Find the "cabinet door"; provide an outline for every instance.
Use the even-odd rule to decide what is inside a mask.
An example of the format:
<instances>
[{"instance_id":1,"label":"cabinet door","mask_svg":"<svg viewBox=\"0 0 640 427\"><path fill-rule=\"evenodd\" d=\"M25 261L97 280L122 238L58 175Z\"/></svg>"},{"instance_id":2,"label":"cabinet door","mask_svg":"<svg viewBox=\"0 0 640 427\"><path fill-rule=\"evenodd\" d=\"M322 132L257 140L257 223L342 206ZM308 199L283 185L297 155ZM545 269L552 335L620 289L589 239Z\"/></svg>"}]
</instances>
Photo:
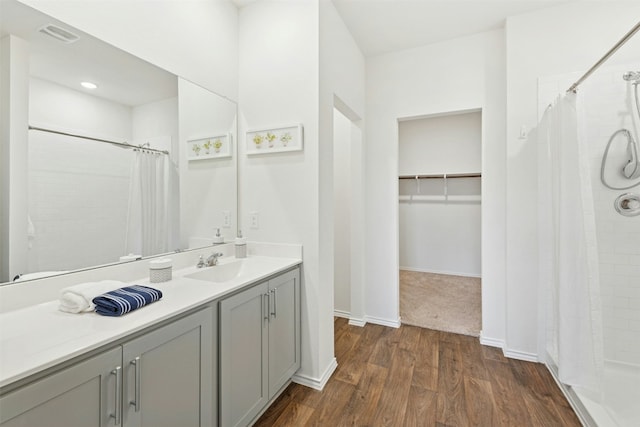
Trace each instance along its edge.
<instances>
[{"instance_id":1,"label":"cabinet door","mask_svg":"<svg viewBox=\"0 0 640 427\"><path fill-rule=\"evenodd\" d=\"M213 361L212 308L207 308L149 333L123 345L124 383L123 399L125 427L195 427L212 425L212 379Z\"/></svg>"},{"instance_id":2,"label":"cabinet door","mask_svg":"<svg viewBox=\"0 0 640 427\"><path fill-rule=\"evenodd\" d=\"M286 273L269 281L270 308L269 337L269 398L272 398L300 367L300 288L299 269Z\"/></svg>"},{"instance_id":3,"label":"cabinet door","mask_svg":"<svg viewBox=\"0 0 640 427\"><path fill-rule=\"evenodd\" d=\"M247 426L266 404L268 400L268 384L267 363L268 303L267 284L266 282L221 301L220 306L220 414L221 426Z\"/></svg>"},{"instance_id":4,"label":"cabinet door","mask_svg":"<svg viewBox=\"0 0 640 427\"><path fill-rule=\"evenodd\" d=\"M115 426L116 415L121 418L120 407L116 407L117 399L119 404L120 392L119 388L121 375L121 348L111 350L62 370L8 394L0 398L0 426L7 427L19 426L78 427Z\"/></svg>"}]
</instances>

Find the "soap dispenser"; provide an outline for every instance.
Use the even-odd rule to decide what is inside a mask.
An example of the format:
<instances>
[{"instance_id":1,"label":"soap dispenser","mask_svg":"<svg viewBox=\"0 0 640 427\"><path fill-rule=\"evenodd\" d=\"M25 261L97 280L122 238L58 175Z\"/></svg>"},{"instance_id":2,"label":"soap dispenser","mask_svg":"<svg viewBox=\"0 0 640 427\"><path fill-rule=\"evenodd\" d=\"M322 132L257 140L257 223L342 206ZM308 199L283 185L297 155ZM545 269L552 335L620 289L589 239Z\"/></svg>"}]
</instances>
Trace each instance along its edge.
<instances>
[{"instance_id":1,"label":"soap dispenser","mask_svg":"<svg viewBox=\"0 0 640 427\"><path fill-rule=\"evenodd\" d=\"M238 258L246 258L247 254L247 251L246 238L242 237L242 233L241 230L238 230L238 234L236 239L235 242L235 257Z\"/></svg>"},{"instance_id":2,"label":"soap dispenser","mask_svg":"<svg viewBox=\"0 0 640 427\"><path fill-rule=\"evenodd\" d=\"M213 238L213 245L223 244L224 242L224 238L221 234L220 232L220 228L217 228L216 230L216 234Z\"/></svg>"}]
</instances>

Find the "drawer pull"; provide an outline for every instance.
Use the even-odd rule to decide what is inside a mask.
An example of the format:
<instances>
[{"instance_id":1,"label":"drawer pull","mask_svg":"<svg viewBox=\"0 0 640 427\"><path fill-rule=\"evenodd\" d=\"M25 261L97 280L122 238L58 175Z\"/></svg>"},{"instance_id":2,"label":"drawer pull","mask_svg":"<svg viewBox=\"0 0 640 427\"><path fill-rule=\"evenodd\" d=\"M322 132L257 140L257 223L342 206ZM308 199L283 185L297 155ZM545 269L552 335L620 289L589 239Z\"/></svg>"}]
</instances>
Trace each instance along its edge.
<instances>
[{"instance_id":1,"label":"drawer pull","mask_svg":"<svg viewBox=\"0 0 640 427\"><path fill-rule=\"evenodd\" d=\"M116 381L115 388L115 400L114 405L115 409L114 413L110 414L110 418L115 418L115 425L120 425L121 419L121 410L122 412L121 403L121 375L122 375L120 365L110 372L110 374L115 376Z\"/></svg>"},{"instance_id":2,"label":"drawer pull","mask_svg":"<svg viewBox=\"0 0 640 427\"><path fill-rule=\"evenodd\" d=\"M134 384L134 400L130 401L130 405L133 405L135 409L135 413L140 411L140 390L141 360L139 356L134 359L129 363L134 366L134 377L135 375Z\"/></svg>"}]
</instances>

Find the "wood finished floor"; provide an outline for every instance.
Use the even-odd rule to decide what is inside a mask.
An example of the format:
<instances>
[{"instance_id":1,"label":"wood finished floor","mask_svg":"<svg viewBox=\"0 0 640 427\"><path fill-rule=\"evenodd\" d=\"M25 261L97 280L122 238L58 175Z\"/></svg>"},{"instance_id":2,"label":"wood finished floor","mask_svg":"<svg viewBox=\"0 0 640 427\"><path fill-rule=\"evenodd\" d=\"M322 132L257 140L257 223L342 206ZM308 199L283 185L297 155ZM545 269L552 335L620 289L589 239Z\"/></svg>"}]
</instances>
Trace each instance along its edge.
<instances>
[{"instance_id":1,"label":"wood finished floor","mask_svg":"<svg viewBox=\"0 0 640 427\"><path fill-rule=\"evenodd\" d=\"M322 392L292 383L254 425L259 426L431 426L441 427L486 426L545 426L581 426L580 422L552 378L543 365L504 358L501 350L480 345L477 338L405 325L397 329L368 324L363 328L348 325L345 319L337 318L335 322L335 353L339 366Z\"/></svg>"}]
</instances>

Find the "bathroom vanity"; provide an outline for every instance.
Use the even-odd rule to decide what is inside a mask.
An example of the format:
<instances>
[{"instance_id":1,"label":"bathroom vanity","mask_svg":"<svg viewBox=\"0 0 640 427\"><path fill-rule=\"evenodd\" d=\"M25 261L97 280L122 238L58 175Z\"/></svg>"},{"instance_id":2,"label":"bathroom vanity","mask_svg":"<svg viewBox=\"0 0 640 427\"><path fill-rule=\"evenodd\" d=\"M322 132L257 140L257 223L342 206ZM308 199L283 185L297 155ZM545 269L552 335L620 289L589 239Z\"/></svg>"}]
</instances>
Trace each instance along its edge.
<instances>
[{"instance_id":1,"label":"bathroom vanity","mask_svg":"<svg viewBox=\"0 0 640 427\"><path fill-rule=\"evenodd\" d=\"M196 269L195 265L174 271L172 281L150 284L164 292L162 300L118 318L103 317L94 313L70 314L57 311L57 301L50 301L1 314L0 381L0 425L95 426L246 426L256 419L289 383L300 365L300 258L257 256L250 256L242 260L224 256L217 266Z\"/></svg>"}]
</instances>

